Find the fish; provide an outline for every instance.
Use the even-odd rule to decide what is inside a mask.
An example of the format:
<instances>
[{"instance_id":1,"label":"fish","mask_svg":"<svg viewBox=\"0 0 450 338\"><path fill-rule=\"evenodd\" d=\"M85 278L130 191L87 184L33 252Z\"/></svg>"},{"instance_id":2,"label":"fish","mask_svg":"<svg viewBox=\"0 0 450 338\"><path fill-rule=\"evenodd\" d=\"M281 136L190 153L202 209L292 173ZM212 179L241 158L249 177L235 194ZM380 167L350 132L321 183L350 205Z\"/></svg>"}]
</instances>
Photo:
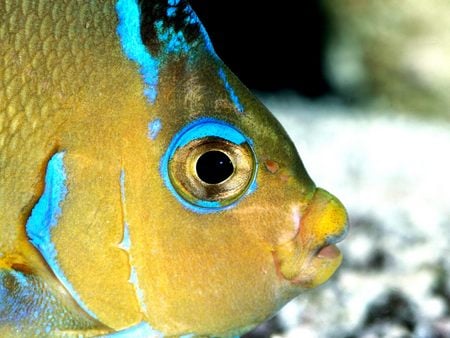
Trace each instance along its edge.
<instances>
[{"instance_id":1,"label":"fish","mask_svg":"<svg viewBox=\"0 0 450 338\"><path fill-rule=\"evenodd\" d=\"M0 333L4 337L104 336L117 337L238 337L271 317L290 300L329 279L341 264L342 255L336 245L347 233L348 225L346 209L335 196L316 186L308 174L293 143L281 125L261 102L246 88L217 55L204 27L186 0L63 0L7 0L0 3Z\"/></svg>"}]
</instances>

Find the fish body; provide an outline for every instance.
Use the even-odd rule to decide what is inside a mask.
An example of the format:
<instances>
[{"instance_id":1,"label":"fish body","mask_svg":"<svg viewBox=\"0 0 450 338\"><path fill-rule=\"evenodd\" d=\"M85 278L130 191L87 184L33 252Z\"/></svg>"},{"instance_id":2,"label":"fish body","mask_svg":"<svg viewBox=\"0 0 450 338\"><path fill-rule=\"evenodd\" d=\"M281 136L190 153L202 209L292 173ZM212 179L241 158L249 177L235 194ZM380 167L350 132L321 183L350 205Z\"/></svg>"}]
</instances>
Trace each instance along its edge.
<instances>
[{"instance_id":1,"label":"fish body","mask_svg":"<svg viewBox=\"0 0 450 338\"><path fill-rule=\"evenodd\" d=\"M204 28L187 2L182 0L152 1L122 0L89 1L5 0L0 5L0 336L93 336L100 335L190 337L205 336L230 337L242 334L270 317L288 301L305 289L321 284L330 277L340 264L342 257L333 244L342 238L346 230L346 211L335 197L314 185L306 172L295 148L283 129L271 114L238 80L216 55Z\"/></svg>"}]
</instances>

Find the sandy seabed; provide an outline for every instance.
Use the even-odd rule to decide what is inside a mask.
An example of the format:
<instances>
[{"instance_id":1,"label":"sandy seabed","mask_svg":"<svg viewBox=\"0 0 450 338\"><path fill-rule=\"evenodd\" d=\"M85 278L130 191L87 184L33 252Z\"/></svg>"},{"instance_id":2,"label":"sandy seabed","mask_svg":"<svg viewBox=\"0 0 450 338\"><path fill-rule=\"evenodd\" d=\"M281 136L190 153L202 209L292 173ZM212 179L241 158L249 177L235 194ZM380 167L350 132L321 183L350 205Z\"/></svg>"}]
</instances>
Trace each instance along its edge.
<instances>
[{"instance_id":1,"label":"sandy seabed","mask_svg":"<svg viewBox=\"0 0 450 338\"><path fill-rule=\"evenodd\" d=\"M276 318L253 333L253 337L326 338L421 337L425 338L450 337L450 123L438 120L430 121L392 113L365 109L350 108L332 101L316 102L312 103L298 97L288 96L262 97L263 101L282 123L293 140L310 175L317 184L338 196L348 209L351 226L349 237L339 245L344 254L344 262L337 274L326 284L301 296L287 305Z\"/></svg>"}]
</instances>

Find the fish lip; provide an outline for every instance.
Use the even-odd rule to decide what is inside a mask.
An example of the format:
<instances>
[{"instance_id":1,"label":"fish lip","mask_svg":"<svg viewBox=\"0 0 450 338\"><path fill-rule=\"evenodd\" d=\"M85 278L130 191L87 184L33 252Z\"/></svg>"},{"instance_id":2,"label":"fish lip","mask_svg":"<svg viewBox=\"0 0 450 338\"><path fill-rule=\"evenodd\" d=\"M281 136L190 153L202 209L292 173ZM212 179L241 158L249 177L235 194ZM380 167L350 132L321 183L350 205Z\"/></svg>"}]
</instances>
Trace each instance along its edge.
<instances>
[{"instance_id":1,"label":"fish lip","mask_svg":"<svg viewBox=\"0 0 450 338\"><path fill-rule=\"evenodd\" d=\"M324 242L316 246L316 249L311 250L310 263L316 260L324 262L331 262L339 260L342 260L342 253L336 244L344 240L347 236L349 232L348 220L340 234L336 235L328 236ZM279 258L275 250L271 250L272 257L275 269L276 274L280 280L289 282L289 284L298 287L304 287L308 288L308 284L307 280L302 279L300 275L298 277L291 279L286 278L281 271L281 263ZM335 247L331 250L336 250L336 254L332 255L320 255L321 251L328 247Z\"/></svg>"},{"instance_id":2,"label":"fish lip","mask_svg":"<svg viewBox=\"0 0 450 338\"><path fill-rule=\"evenodd\" d=\"M336 235L328 236L327 235L326 242L328 245L336 244L344 240L347 236L349 232L349 227L348 220L345 225L344 224L343 229L340 234Z\"/></svg>"},{"instance_id":3,"label":"fish lip","mask_svg":"<svg viewBox=\"0 0 450 338\"><path fill-rule=\"evenodd\" d=\"M348 222L347 222L344 227L343 231L341 233L337 235L327 236L327 237L323 244L317 246L317 248L314 252L313 256L319 258L327 258L325 257L320 256L320 252L325 248L335 246L336 250L340 251L339 247L335 244L337 244L343 241L347 236L349 232L349 227Z\"/></svg>"},{"instance_id":4,"label":"fish lip","mask_svg":"<svg viewBox=\"0 0 450 338\"><path fill-rule=\"evenodd\" d=\"M281 279L301 287L313 287L324 283L336 270L342 262L343 255L336 245L346 237L349 231L349 221L347 212L341 202L335 196L318 187L299 221L299 226L296 230L296 235L289 241L274 247L273 255L275 268Z\"/></svg>"},{"instance_id":5,"label":"fish lip","mask_svg":"<svg viewBox=\"0 0 450 338\"><path fill-rule=\"evenodd\" d=\"M325 245L316 250L313 256L313 258L328 260L333 260L339 258L342 254L339 248L334 244L328 244L330 245Z\"/></svg>"}]
</instances>

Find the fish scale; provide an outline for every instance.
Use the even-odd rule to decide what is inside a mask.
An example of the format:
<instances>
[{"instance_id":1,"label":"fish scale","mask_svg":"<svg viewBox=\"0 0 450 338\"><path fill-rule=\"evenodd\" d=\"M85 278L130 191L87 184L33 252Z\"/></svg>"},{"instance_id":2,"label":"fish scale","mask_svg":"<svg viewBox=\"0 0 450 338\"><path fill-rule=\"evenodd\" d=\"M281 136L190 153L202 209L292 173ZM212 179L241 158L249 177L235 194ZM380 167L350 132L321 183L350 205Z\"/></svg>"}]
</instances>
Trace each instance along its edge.
<instances>
[{"instance_id":1,"label":"fish scale","mask_svg":"<svg viewBox=\"0 0 450 338\"><path fill-rule=\"evenodd\" d=\"M306 172L295 148L281 126L270 113L224 64L215 53L207 33L187 1L138 1L134 0L82 1L2 1L0 8L0 218L0 336L93 336L107 333L113 336L230 337L242 334L273 315L284 304L307 288L321 284L333 274L343 258L333 246L346 232L346 210L335 197L314 185ZM210 152L221 152L233 170L196 169L199 160ZM204 170L218 183L211 184L202 177Z\"/></svg>"},{"instance_id":2,"label":"fish scale","mask_svg":"<svg viewBox=\"0 0 450 338\"><path fill-rule=\"evenodd\" d=\"M1 187L13 190L4 192L0 198L3 206L22 208L37 193L35 187L42 178L43 157L47 157L51 147L46 144L52 140L45 140L46 134L55 134L64 113L64 96L77 92L77 78L79 88L82 79L75 77L68 82L65 63L59 61L58 57L64 58L68 51L59 52L55 45L56 41L54 29L62 19L61 13L65 8L63 3L52 4L46 1L24 2L5 1L2 6L2 23L0 31L2 38L2 55L3 67L0 67L1 92L4 99L0 101L0 111L7 114L1 133L2 155L0 160L4 169L0 181ZM22 188L18 178L14 187L10 187L3 181L11 175L15 175L16 167L25 170L20 174L29 179ZM2 220L12 228L21 227L18 218L20 211L11 212L11 218ZM53 63L49 64L47 59L50 53L57 53ZM5 198L11 198L10 195L16 195L16 201L11 206ZM19 156L16 149L22 149L26 153ZM1 236L9 242L15 237ZM33 154L27 153L26 149L33 149ZM87 74L81 66L78 71ZM82 38L74 41L74 43L83 42ZM46 48L49 44L53 47Z\"/></svg>"}]
</instances>

